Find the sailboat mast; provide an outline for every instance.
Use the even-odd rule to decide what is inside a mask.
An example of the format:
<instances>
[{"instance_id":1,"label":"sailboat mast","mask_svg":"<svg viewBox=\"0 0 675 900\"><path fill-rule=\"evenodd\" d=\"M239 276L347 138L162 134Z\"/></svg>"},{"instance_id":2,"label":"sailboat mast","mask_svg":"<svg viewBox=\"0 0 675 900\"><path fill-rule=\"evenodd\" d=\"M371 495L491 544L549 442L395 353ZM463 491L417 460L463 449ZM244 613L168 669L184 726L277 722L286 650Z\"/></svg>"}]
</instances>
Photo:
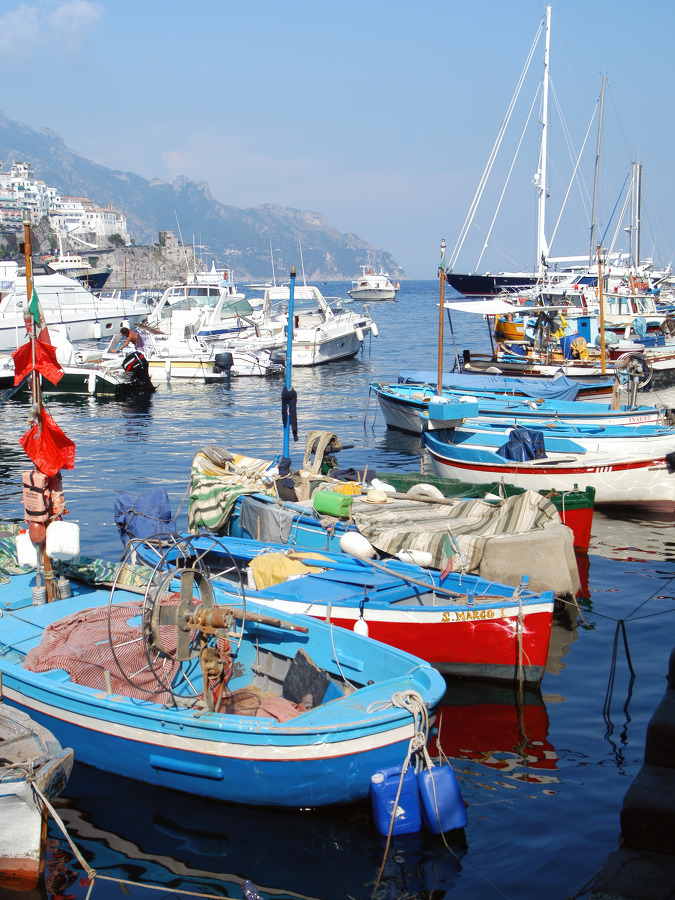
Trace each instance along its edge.
<instances>
[{"instance_id":1,"label":"sailboat mast","mask_svg":"<svg viewBox=\"0 0 675 900\"><path fill-rule=\"evenodd\" d=\"M641 256L640 225L641 227L641 193L642 165L633 161L632 166L631 207L630 251L630 263L634 272L640 264Z\"/></svg>"},{"instance_id":2,"label":"sailboat mast","mask_svg":"<svg viewBox=\"0 0 675 900\"><path fill-rule=\"evenodd\" d=\"M546 11L546 26L543 83L542 116L542 135L538 170L533 180L538 192L537 217L537 272L540 277L544 274L549 250L545 234L547 198L547 157L549 74L550 38L551 6L547 4Z\"/></svg>"},{"instance_id":3,"label":"sailboat mast","mask_svg":"<svg viewBox=\"0 0 675 900\"><path fill-rule=\"evenodd\" d=\"M600 99L598 130L597 139L594 181L592 213L589 259L589 268L593 265L595 246L596 212L597 194L599 174L601 143L601 138L603 119L604 99L606 80L606 76L603 75Z\"/></svg>"}]
</instances>

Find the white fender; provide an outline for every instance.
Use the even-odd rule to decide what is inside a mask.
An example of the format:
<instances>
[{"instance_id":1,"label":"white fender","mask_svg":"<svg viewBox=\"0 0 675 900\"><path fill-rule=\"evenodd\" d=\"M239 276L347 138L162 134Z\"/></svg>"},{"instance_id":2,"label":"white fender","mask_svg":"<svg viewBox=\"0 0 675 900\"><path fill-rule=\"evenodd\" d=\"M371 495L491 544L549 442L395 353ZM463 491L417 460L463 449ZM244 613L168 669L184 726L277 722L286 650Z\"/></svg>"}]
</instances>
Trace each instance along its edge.
<instances>
[{"instance_id":1,"label":"white fender","mask_svg":"<svg viewBox=\"0 0 675 900\"><path fill-rule=\"evenodd\" d=\"M96 321L93 324L93 339L100 339L102 336L102 328L100 322Z\"/></svg>"},{"instance_id":2,"label":"white fender","mask_svg":"<svg viewBox=\"0 0 675 900\"><path fill-rule=\"evenodd\" d=\"M375 550L372 544L362 535L355 531L347 531L341 537L339 542L340 550L343 552L361 559L367 559L372 558L375 554Z\"/></svg>"},{"instance_id":3,"label":"white fender","mask_svg":"<svg viewBox=\"0 0 675 900\"><path fill-rule=\"evenodd\" d=\"M88 393L90 394L94 394L96 390L96 384L97 376L95 372L91 372L88 377L87 385Z\"/></svg>"},{"instance_id":4,"label":"white fender","mask_svg":"<svg viewBox=\"0 0 675 900\"><path fill-rule=\"evenodd\" d=\"M167 358L165 362L165 370L166 378L170 380L171 374L171 359Z\"/></svg>"},{"instance_id":5,"label":"white fender","mask_svg":"<svg viewBox=\"0 0 675 900\"><path fill-rule=\"evenodd\" d=\"M359 342L363 342L364 338L364 334L362 328L357 326L355 330L355 334Z\"/></svg>"},{"instance_id":6,"label":"white fender","mask_svg":"<svg viewBox=\"0 0 675 900\"><path fill-rule=\"evenodd\" d=\"M364 618L361 616L354 622L353 630L355 633L363 635L367 637L369 636L369 630L368 625Z\"/></svg>"},{"instance_id":7,"label":"white fender","mask_svg":"<svg viewBox=\"0 0 675 900\"><path fill-rule=\"evenodd\" d=\"M377 337L379 332L376 323L373 322L371 325L371 332L373 336Z\"/></svg>"},{"instance_id":8,"label":"white fender","mask_svg":"<svg viewBox=\"0 0 675 900\"><path fill-rule=\"evenodd\" d=\"M402 549L396 553L396 557L405 562L412 563L424 568L428 568L432 565L433 559L432 554L428 551L412 549Z\"/></svg>"}]
</instances>

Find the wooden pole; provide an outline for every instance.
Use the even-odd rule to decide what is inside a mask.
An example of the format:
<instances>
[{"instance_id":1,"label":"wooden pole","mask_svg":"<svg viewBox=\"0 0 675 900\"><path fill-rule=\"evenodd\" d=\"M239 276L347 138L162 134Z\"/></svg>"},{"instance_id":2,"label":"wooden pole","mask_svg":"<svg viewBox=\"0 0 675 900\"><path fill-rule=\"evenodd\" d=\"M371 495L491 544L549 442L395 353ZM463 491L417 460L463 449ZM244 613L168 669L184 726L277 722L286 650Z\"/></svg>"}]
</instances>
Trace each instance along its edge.
<instances>
[{"instance_id":1,"label":"wooden pole","mask_svg":"<svg viewBox=\"0 0 675 900\"><path fill-rule=\"evenodd\" d=\"M40 377L35 367L36 357L35 341L39 324L35 322L29 309L33 295L32 248L30 211L25 210L23 218L24 230L24 247L26 282L26 306L24 311L26 326L30 329L29 334L31 342L33 367L32 376L32 397L34 414L39 418L42 411L42 399ZM38 564L36 576L36 587L39 588L39 573L42 568L47 602L55 600L55 585L53 569L51 561L45 552L45 540L35 544L38 558ZM39 531L43 531L41 523L32 523L40 525ZM29 534L34 538L29 527ZM38 470L37 466L33 467Z\"/></svg>"},{"instance_id":2,"label":"wooden pole","mask_svg":"<svg viewBox=\"0 0 675 900\"><path fill-rule=\"evenodd\" d=\"M442 396L443 353L443 346L444 312L444 300L446 273L445 268L445 252L446 246L444 238L441 242L441 263L439 267L440 289L440 303L439 320L438 343L438 363L437 386L437 396Z\"/></svg>"}]
</instances>

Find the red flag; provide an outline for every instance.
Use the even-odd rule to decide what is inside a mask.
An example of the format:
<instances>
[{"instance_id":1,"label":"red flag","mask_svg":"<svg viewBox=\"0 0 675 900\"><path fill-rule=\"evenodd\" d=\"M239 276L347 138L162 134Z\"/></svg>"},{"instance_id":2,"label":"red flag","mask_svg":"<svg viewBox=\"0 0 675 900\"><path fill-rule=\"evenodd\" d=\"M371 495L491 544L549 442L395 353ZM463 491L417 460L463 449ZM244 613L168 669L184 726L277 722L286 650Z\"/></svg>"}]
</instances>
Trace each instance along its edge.
<instances>
[{"instance_id":1,"label":"red flag","mask_svg":"<svg viewBox=\"0 0 675 900\"><path fill-rule=\"evenodd\" d=\"M33 366L32 349L31 342L25 343L12 352L15 370L14 384L19 385L34 368L52 383L56 384L64 374L56 356L56 349L50 344L36 338L35 343L35 366Z\"/></svg>"},{"instance_id":2,"label":"red flag","mask_svg":"<svg viewBox=\"0 0 675 900\"><path fill-rule=\"evenodd\" d=\"M47 411L41 408L38 419L32 427L18 440L25 452L39 470L49 476L54 476L62 469L74 469L75 445L62 431Z\"/></svg>"}]
</instances>

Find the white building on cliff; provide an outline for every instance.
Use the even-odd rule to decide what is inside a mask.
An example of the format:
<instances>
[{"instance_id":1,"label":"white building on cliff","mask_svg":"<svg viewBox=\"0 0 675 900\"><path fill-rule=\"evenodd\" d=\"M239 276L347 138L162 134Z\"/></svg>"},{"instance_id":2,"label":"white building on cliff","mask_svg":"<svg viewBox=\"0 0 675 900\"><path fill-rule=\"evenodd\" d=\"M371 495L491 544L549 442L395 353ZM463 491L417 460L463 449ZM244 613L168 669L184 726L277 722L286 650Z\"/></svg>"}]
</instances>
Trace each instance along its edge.
<instances>
[{"instance_id":1,"label":"white building on cliff","mask_svg":"<svg viewBox=\"0 0 675 900\"><path fill-rule=\"evenodd\" d=\"M0 162L0 227L11 230L21 230L23 210L30 210L34 225L47 215L54 231L66 233L77 241L78 237L94 234L99 245L106 246L111 235L120 234L126 245L130 243L125 216L116 210L112 204L106 208L100 207L87 198L71 197L61 197L56 189L35 178L32 168L27 162L13 163L9 171L5 171Z\"/></svg>"}]
</instances>

